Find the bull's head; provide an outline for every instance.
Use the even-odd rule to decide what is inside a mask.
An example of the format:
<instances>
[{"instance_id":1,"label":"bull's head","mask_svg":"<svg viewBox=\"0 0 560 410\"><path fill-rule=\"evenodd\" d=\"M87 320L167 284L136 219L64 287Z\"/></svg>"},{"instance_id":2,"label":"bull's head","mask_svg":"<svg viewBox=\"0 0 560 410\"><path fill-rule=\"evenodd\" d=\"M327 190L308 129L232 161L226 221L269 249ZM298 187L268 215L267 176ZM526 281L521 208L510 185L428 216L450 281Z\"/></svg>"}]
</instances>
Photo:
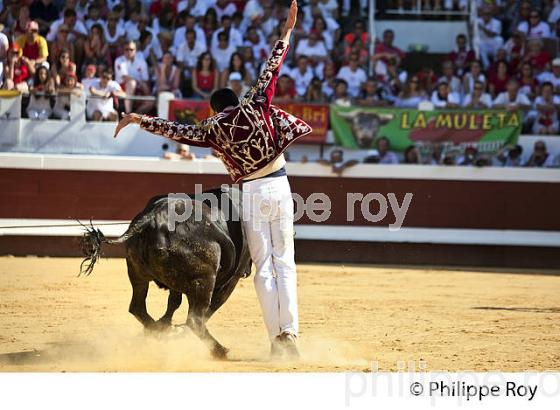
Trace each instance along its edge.
<instances>
[{"instance_id":1,"label":"bull's head","mask_svg":"<svg viewBox=\"0 0 560 410\"><path fill-rule=\"evenodd\" d=\"M383 113L378 113L360 110L355 110L355 111L343 113L338 113L341 117L351 122L352 129L354 137L360 148L370 148L381 126L386 124L395 117L393 114Z\"/></svg>"}]
</instances>

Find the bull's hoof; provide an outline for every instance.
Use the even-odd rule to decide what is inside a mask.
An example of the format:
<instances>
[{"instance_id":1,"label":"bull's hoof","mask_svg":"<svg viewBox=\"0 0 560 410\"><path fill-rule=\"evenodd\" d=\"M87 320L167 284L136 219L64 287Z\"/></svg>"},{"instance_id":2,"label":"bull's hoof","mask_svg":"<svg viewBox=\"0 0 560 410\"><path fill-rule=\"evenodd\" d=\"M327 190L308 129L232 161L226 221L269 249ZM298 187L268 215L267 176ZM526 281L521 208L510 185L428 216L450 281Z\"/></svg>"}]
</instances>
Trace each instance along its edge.
<instances>
[{"instance_id":1,"label":"bull's hoof","mask_svg":"<svg viewBox=\"0 0 560 410\"><path fill-rule=\"evenodd\" d=\"M216 359L223 360L227 359L227 354L230 350L224 347L225 346L218 345L213 348L212 353L212 357Z\"/></svg>"},{"instance_id":2,"label":"bull's hoof","mask_svg":"<svg viewBox=\"0 0 560 410\"><path fill-rule=\"evenodd\" d=\"M158 320L149 325L146 325L144 328L145 334L149 336L158 336L169 332L171 328L171 324L165 321Z\"/></svg>"}]
</instances>

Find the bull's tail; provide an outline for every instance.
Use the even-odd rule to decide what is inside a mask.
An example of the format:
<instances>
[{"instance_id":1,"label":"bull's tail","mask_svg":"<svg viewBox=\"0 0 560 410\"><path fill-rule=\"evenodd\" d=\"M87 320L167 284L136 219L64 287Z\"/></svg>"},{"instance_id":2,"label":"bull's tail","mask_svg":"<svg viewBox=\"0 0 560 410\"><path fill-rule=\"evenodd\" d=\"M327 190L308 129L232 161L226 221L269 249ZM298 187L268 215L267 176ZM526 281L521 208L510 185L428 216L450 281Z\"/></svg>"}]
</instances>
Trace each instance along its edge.
<instances>
[{"instance_id":1,"label":"bull's tail","mask_svg":"<svg viewBox=\"0 0 560 410\"><path fill-rule=\"evenodd\" d=\"M86 231L81 239L80 244L82 252L85 257L83 261L81 262L79 276L82 275L89 276L93 271L95 265L102 253L102 246L104 243L111 244L116 244L125 242L131 237L130 229L118 238L114 240L110 240L106 238L100 229L94 227L91 220L89 228L79 221Z\"/></svg>"}]
</instances>

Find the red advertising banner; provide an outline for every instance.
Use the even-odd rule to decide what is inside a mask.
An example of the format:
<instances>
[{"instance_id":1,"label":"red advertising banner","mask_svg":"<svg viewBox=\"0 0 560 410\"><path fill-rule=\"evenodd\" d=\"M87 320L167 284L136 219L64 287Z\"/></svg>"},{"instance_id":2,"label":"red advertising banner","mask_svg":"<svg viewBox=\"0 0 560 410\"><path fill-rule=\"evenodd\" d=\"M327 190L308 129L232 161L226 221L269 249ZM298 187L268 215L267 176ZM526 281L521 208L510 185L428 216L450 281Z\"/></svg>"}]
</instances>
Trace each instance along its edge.
<instances>
[{"instance_id":1,"label":"red advertising banner","mask_svg":"<svg viewBox=\"0 0 560 410\"><path fill-rule=\"evenodd\" d=\"M311 134L298 140L299 143L321 144L325 143L329 122L329 105L297 103L289 103L287 104L275 104L280 108L303 120L311 126L313 130ZM208 102L200 100L184 100L173 100L169 102L169 112L168 116L169 120L176 121L188 124L194 124L212 115L211 110Z\"/></svg>"}]
</instances>

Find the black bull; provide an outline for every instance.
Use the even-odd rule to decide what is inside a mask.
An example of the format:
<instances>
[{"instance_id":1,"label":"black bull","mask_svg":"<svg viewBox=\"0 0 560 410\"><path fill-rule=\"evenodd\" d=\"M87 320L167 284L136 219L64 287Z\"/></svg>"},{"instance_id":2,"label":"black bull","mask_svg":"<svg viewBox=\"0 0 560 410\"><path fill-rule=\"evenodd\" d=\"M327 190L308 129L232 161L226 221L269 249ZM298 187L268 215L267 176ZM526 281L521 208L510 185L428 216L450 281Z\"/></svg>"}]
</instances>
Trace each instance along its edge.
<instances>
[{"instance_id":1,"label":"black bull","mask_svg":"<svg viewBox=\"0 0 560 410\"><path fill-rule=\"evenodd\" d=\"M189 305L186 325L209 346L215 357L225 357L228 351L207 331L206 322L225 302L231 294L240 278L250 275L251 260L241 224L241 192L233 187L223 191L218 189L203 193L206 198L189 195L188 203L183 199L171 196L160 196L152 198L143 210L132 220L128 229L122 236L114 240L107 240L100 230L93 227L87 229L82 240L82 249L86 257L82 263L81 271L89 276L100 255L102 244L125 243L128 273L133 292L129 310L148 330L162 330L171 326L172 316L181 304L182 294L186 295ZM146 300L150 280L169 291L167 311L157 322L147 313ZM191 210L187 219L175 224L175 230L171 230L168 221L169 210L175 210L177 215L182 215L186 207Z\"/></svg>"}]
</instances>

